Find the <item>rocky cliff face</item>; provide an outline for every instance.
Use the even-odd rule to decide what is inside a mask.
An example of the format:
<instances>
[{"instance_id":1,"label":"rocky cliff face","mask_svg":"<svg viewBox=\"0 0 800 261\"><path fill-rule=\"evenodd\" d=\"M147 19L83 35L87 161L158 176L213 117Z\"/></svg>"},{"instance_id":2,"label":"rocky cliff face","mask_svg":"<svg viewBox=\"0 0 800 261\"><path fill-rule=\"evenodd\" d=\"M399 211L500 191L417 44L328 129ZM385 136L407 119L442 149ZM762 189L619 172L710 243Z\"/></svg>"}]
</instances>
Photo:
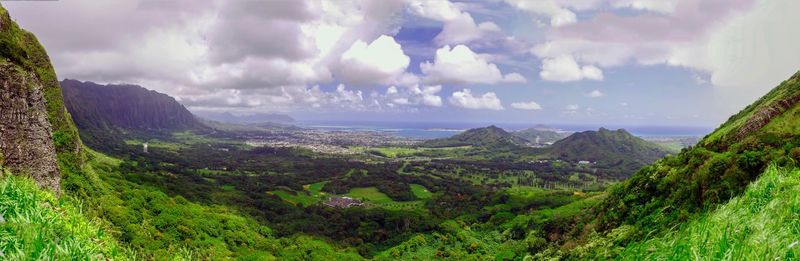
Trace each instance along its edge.
<instances>
[{"instance_id":1,"label":"rocky cliff face","mask_svg":"<svg viewBox=\"0 0 800 261\"><path fill-rule=\"evenodd\" d=\"M52 137L52 127L47 118L42 85L34 74L19 71L17 67L5 61L0 67L0 163L4 166L13 170L12 172L31 176L43 187L58 191L60 176L56 162L56 155Z\"/></svg>"},{"instance_id":2,"label":"rocky cliff face","mask_svg":"<svg viewBox=\"0 0 800 261\"><path fill-rule=\"evenodd\" d=\"M80 152L81 144L75 127L63 104L60 87L48 56L34 35L20 28L10 17L7 11L0 5L0 166L11 169L14 174L31 176L43 187L59 193L61 180L59 165L74 169L76 165L80 165L83 158Z\"/></svg>"}]
</instances>

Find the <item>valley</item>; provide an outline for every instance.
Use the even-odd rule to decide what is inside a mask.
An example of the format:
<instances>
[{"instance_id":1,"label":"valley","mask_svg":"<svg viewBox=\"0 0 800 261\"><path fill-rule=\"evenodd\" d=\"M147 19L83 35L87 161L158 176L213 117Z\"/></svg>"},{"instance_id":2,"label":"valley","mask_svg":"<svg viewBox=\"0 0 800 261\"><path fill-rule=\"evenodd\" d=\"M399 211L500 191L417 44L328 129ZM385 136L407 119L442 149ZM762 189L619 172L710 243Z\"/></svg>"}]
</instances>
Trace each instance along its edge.
<instances>
[{"instance_id":1,"label":"valley","mask_svg":"<svg viewBox=\"0 0 800 261\"><path fill-rule=\"evenodd\" d=\"M589 62L595 56L552 55L550 50L575 46L559 44L529 47L528 38L500 37L501 26L466 12L509 12L482 8L526 8L540 16L541 11L525 2L401 2L362 7L377 16L422 19L443 23L442 28L408 30L399 24L363 25L352 31L334 23L331 14L352 18L351 24L376 17L351 17L351 12L327 12L338 4L323 1L304 10L294 10L307 2L213 3L226 8L207 13L215 18L196 25L187 32L158 31L159 41L136 42L146 47L135 54L147 62L93 50L78 66L67 61L77 55L60 52L73 44L89 49L108 43L93 39L44 46L0 5L0 260L602 260L795 260L800 254L800 75L798 71L702 137L694 134L703 127L682 122L702 118L678 87L646 97L628 89L641 79L671 86L685 84L673 74L690 74L693 87L717 84L720 75L682 69L673 71L649 64L643 68L605 68L627 59ZM590 14L569 11L586 8L552 3L564 17L536 26L558 31L578 27ZM130 23L173 18L175 3L138 3L127 13L152 12ZM226 24L223 51L203 45L219 39L217 28L206 33L206 26L229 21L232 11L249 30L236 32L236 23ZM517 59L532 55L542 59L540 77L527 87L531 72L521 73L530 65ZM500 91L484 91L489 85L519 85L509 92L535 92L542 104ZM616 4L605 7L635 18L654 7ZM482 51L515 47L531 50L500 55L475 53L467 45ZM274 22L283 30L260 40L260 24ZM659 10L659 19L696 7L683 2L672 10ZM415 46L409 36L430 35L436 46ZM658 100L674 97L684 100L664 112ZM373 30L385 33L370 43L356 37ZM412 69L402 43L415 63L422 55L436 54ZM210 61L221 64L183 71L176 68ZM158 73L134 77L150 68L144 64L163 66ZM258 41L257 48L235 48L239 41ZM114 12L91 22L99 24L116 19ZM291 47L295 34L310 38ZM93 12L85 7L67 5L71 11ZM127 61L120 74L112 60ZM543 82L555 82L568 88L540 86ZM500 101L498 93L514 99L511 103ZM549 119L564 129L539 123ZM196 31L204 33L198 39L186 37ZM187 57L167 59L175 51ZM304 49L325 53L316 58ZM314 21L296 29L292 23ZM563 36L544 33L549 41ZM258 88L265 80L274 86ZM593 81L584 85L566 82Z\"/></svg>"}]
</instances>

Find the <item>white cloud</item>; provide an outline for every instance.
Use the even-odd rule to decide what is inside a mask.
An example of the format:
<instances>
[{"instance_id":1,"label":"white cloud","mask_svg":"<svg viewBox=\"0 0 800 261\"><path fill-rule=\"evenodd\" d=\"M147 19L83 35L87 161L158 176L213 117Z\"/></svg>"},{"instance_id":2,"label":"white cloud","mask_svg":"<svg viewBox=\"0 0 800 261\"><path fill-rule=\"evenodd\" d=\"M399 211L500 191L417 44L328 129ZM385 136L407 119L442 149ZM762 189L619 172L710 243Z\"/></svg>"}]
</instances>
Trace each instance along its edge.
<instances>
[{"instance_id":1,"label":"white cloud","mask_svg":"<svg viewBox=\"0 0 800 261\"><path fill-rule=\"evenodd\" d=\"M616 8L630 8L636 10L640 10L649 11L666 14L671 13L675 10L675 8L679 1L677 0L611 0L611 5Z\"/></svg>"},{"instance_id":2,"label":"white cloud","mask_svg":"<svg viewBox=\"0 0 800 261\"><path fill-rule=\"evenodd\" d=\"M489 42L503 38L501 28L493 22L488 21L477 24L470 13L462 11L459 6L447 0L438 0L434 1L424 0L410 0L408 8L412 14L422 17L442 22L443 26L442 31L433 40L440 46L444 45L465 44L478 41L483 42Z\"/></svg>"},{"instance_id":3,"label":"white cloud","mask_svg":"<svg viewBox=\"0 0 800 261\"><path fill-rule=\"evenodd\" d=\"M586 79L591 80L603 80L603 74L600 69L592 65L587 65L581 66L570 56L565 55L554 58L547 58L542 60L542 69L539 76L544 80L549 81L567 82L572 81L577 81Z\"/></svg>"},{"instance_id":4,"label":"white cloud","mask_svg":"<svg viewBox=\"0 0 800 261\"><path fill-rule=\"evenodd\" d=\"M455 44L464 44L472 42L476 40L483 39L492 34L498 34L502 32L499 26L492 22L485 22L477 24L469 13L463 12L454 19L448 20L444 23L442 31L433 39L438 45Z\"/></svg>"},{"instance_id":5,"label":"white cloud","mask_svg":"<svg viewBox=\"0 0 800 261\"><path fill-rule=\"evenodd\" d=\"M561 6L554 0L537 0L533 1L529 0L506 0L506 3L516 8L530 13L535 15L547 17L550 21L550 25L556 27L574 23L578 20L576 14L568 9Z\"/></svg>"},{"instance_id":6,"label":"white cloud","mask_svg":"<svg viewBox=\"0 0 800 261\"><path fill-rule=\"evenodd\" d=\"M496 65L487 61L464 45L457 45L451 49L450 46L445 46L437 50L433 64L427 61L420 64L420 68L424 76L423 81L429 84L494 84L502 82L526 82L525 78L521 75L517 73L503 75Z\"/></svg>"},{"instance_id":7,"label":"white cloud","mask_svg":"<svg viewBox=\"0 0 800 261\"><path fill-rule=\"evenodd\" d=\"M442 85L427 86L419 87L419 85L415 85L403 88L400 88L393 86L388 87L384 99L390 103L397 105L422 105L432 107L442 107L442 98L438 94L442 89Z\"/></svg>"},{"instance_id":8,"label":"white cloud","mask_svg":"<svg viewBox=\"0 0 800 261\"><path fill-rule=\"evenodd\" d=\"M309 87L301 86L287 86L274 89L248 90L223 89L191 95L185 95L179 101L193 111L228 111L232 112L277 111L281 112L296 111L373 111L381 109L374 104L375 100L365 96L360 90L352 90L343 85L339 85L334 91L324 91L318 86Z\"/></svg>"},{"instance_id":9,"label":"white cloud","mask_svg":"<svg viewBox=\"0 0 800 261\"><path fill-rule=\"evenodd\" d=\"M604 96L604 92L603 94L600 90L594 90L586 94L587 97L596 98L598 98Z\"/></svg>"},{"instance_id":10,"label":"white cloud","mask_svg":"<svg viewBox=\"0 0 800 261\"><path fill-rule=\"evenodd\" d=\"M503 82L510 83L527 83L527 79L525 77L518 73L508 73L510 74L506 74L503 78Z\"/></svg>"},{"instance_id":11,"label":"white cloud","mask_svg":"<svg viewBox=\"0 0 800 261\"><path fill-rule=\"evenodd\" d=\"M572 105L567 105L566 108L567 111L576 111L580 109L580 106L576 104L570 104Z\"/></svg>"},{"instance_id":12,"label":"white cloud","mask_svg":"<svg viewBox=\"0 0 800 261\"><path fill-rule=\"evenodd\" d=\"M388 84L395 79L401 76L409 65L410 59L403 51L401 45L396 42L392 36L382 35L368 45L365 41L358 40L346 51L342 54L340 60L341 66L339 69L341 80L353 84L361 85L372 84Z\"/></svg>"},{"instance_id":13,"label":"white cloud","mask_svg":"<svg viewBox=\"0 0 800 261\"><path fill-rule=\"evenodd\" d=\"M773 0L769 1L760 1L751 12L736 17L729 23L712 34L707 42L694 51L684 50L676 60L678 64L704 69L710 73L710 82L716 86L726 87L722 91L728 90L729 98L739 102L733 102L732 106L741 106L764 93L796 72L800 66L800 48L800 27L786 25L800 24L800 16L797 16L795 10L800 10L800 1L786 0Z\"/></svg>"},{"instance_id":14,"label":"white cloud","mask_svg":"<svg viewBox=\"0 0 800 261\"><path fill-rule=\"evenodd\" d=\"M494 92L488 92L478 96L473 96L470 89L464 89L460 91L453 92L449 100L452 105L463 108L470 109L505 110L501 102Z\"/></svg>"},{"instance_id":15,"label":"white cloud","mask_svg":"<svg viewBox=\"0 0 800 261\"><path fill-rule=\"evenodd\" d=\"M442 89L441 85L437 85L435 86L428 86L424 87L421 93L422 97L422 104L429 106L437 107L441 107L442 105L442 100L440 96L436 95Z\"/></svg>"},{"instance_id":16,"label":"white cloud","mask_svg":"<svg viewBox=\"0 0 800 261\"><path fill-rule=\"evenodd\" d=\"M542 108L539 104L533 101L529 101L531 102L516 102L511 104L511 107L522 110L541 110Z\"/></svg>"},{"instance_id":17,"label":"white cloud","mask_svg":"<svg viewBox=\"0 0 800 261\"><path fill-rule=\"evenodd\" d=\"M447 0L439 0L435 1L423 0L409 0L409 10L414 14L418 16L439 21L446 21L455 19L463 12L453 3Z\"/></svg>"},{"instance_id":18,"label":"white cloud","mask_svg":"<svg viewBox=\"0 0 800 261\"><path fill-rule=\"evenodd\" d=\"M47 5L5 4L21 25L32 30L46 46L60 77L105 82L139 84L171 95L196 107L213 107L228 104L233 108L265 111L312 107L299 101L306 97L330 101L313 107L342 107L332 103L353 101L355 91L325 92L303 86L334 82L371 83L377 82L410 86L419 83L417 76L404 72L408 59L394 40L378 36L395 34L402 20L396 19L405 6L403 0L369 1L301 1L285 0L263 1L211 1L202 5L187 0L165 1L132 0L116 1L112 4L76 0L56 2ZM370 44L355 44L358 39L373 39L382 38ZM290 100L299 103L298 107L282 103ZM363 103L373 103L362 94ZM371 57L380 52L381 60ZM340 59L349 50L348 57ZM227 94L231 99L222 99Z\"/></svg>"}]
</instances>

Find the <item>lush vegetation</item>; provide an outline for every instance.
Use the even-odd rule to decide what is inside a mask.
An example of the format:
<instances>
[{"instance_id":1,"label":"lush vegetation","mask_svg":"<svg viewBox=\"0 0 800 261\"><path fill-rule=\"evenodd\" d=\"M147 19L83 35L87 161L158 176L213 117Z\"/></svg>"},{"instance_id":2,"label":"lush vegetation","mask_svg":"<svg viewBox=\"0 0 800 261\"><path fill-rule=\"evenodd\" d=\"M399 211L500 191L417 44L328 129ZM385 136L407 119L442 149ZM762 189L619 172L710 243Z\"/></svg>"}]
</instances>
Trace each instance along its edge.
<instances>
[{"instance_id":1,"label":"lush vegetation","mask_svg":"<svg viewBox=\"0 0 800 261\"><path fill-rule=\"evenodd\" d=\"M779 169L772 166L747 188L741 196L734 198L717 209L702 215L660 237L631 244L621 252L622 259L631 260L678 259L683 260L711 258L727 260L752 260L763 259L790 260L800 256L800 247L797 242L800 237L800 220L797 215L800 208L800 169Z\"/></svg>"},{"instance_id":2,"label":"lush vegetation","mask_svg":"<svg viewBox=\"0 0 800 261\"><path fill-rule=\"evenodd\" d=\"M77 260L106 259L125 260L131 258L131 252L119 244L115 238L102 228L108 228L106 223L98 219L89 219L84 215L82 206L80 202L71 197L55 198L52 193L39 189L32 179L14 176L4 170L0 182L0 239L0 249L4 259L13 260Z\"/></svg>"},{"instance_id":3,"label":"lush vegetation","mask_svg":"<svg viewBox=\"0 0 800 261\"><path fill-rule=\"evenodd\" d=\"M346 260L360 257L355 251L336 247L322 240L299 234L281 238L276 237L272 229L263 223L231 207L223 205L204 205L191 202L179 195L173 196L167 195L158 188L143 184L138 184L127 180L128 176L118 167L124 162L99 153L91 152L91 158L85 169L73 174L81 179L75 178L63 184L72 194L84 198L86 206L85 213L106 220L113 226L114 236L134 252L136 257L148 259L172 259L176 258L197 259L221 259L225 258L258 259L282 258L287 259L317 259L327 257Z\"/></svg>"}]
</instances>

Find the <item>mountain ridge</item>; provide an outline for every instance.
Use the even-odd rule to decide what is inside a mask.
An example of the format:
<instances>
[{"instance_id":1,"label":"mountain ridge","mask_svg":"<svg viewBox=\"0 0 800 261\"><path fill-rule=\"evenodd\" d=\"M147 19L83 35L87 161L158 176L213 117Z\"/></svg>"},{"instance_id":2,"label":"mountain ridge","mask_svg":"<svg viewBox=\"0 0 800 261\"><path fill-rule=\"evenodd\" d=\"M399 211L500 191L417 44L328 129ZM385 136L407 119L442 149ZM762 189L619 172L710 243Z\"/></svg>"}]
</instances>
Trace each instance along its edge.
<instances>
[{"instance_id":1,"label":"mountain ridge","mask_svg":"<svg viewBox=\"0 0 800 261\"><path fill-rule=\"evenodd\" d=\"M203 124L196 119L194 115L172 97L137 85L119 84L102 85L91 82L84 82L65 78L61 83L63 90L67 109L72 113L76 123L80 129L115 129L138 130L180 130L200 128L205 128Z\"/></svg>"}]
</instances>

